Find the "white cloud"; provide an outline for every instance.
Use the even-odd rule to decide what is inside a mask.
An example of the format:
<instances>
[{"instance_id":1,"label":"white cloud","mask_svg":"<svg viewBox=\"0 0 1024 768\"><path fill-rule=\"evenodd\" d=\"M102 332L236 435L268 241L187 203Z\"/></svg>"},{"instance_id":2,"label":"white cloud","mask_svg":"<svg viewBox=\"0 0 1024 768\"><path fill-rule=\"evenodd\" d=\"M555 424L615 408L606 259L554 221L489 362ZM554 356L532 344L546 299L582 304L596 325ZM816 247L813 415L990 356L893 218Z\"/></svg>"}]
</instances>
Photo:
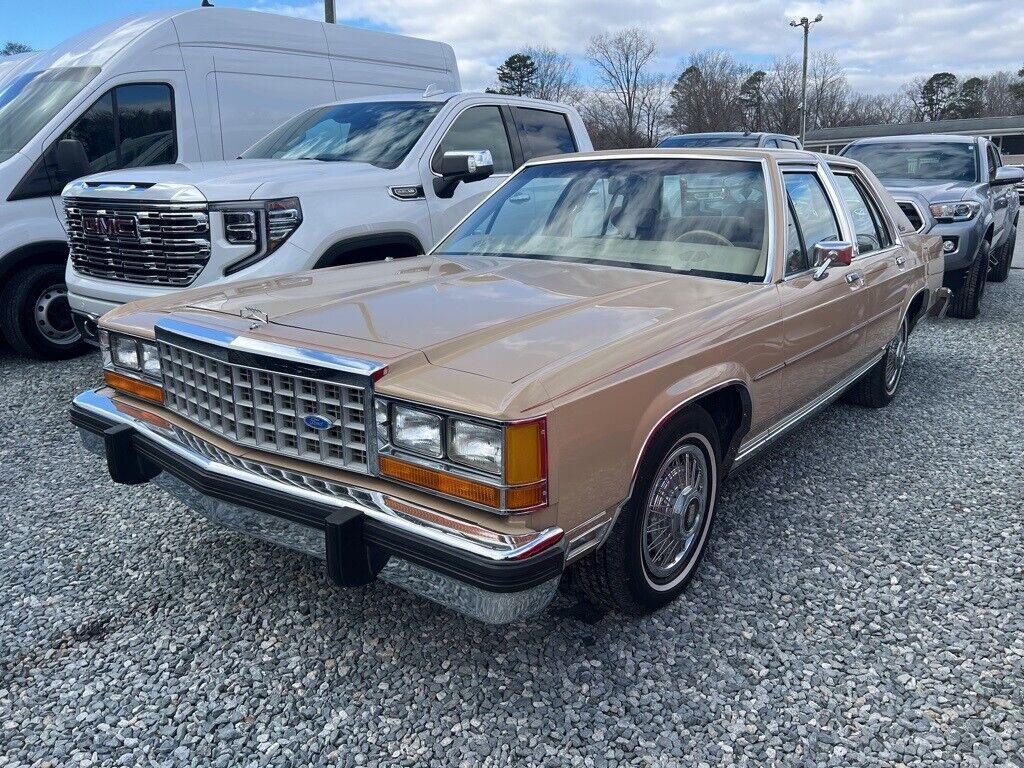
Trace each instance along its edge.
<instances>
[{"instance_id":1,"label":"white cloud","mask_svg":"<svg viewBox=\"0 0 1024 768\"><path fill-rule=\"evenodd\" d=\"M481 88L494 81L494 68L511 52L528 45L547 45L566 52L583 62L587 40L594 34L634 24L645 25L656 37L660 46L660 67L672 74L690 51L718 47L755 62L781 54L799 54L802 42L800 32L788 26L789 19L823 12L825 20L812 28L812 48L832 51L846 68L853 87L872 92L890 91L914 77L945 70L964 75L1024 67L1024 14L1019 3L1002 0L972 0L942 4L889 0L833 0L817 3L778 0L601 0L426 0L337 0L339 20L364 22L400 33L448 42L454 45L466 89ZM253 7L309 18L323 18L322 2L295 3L256 0Z\"/></svg>"}]
</instances>

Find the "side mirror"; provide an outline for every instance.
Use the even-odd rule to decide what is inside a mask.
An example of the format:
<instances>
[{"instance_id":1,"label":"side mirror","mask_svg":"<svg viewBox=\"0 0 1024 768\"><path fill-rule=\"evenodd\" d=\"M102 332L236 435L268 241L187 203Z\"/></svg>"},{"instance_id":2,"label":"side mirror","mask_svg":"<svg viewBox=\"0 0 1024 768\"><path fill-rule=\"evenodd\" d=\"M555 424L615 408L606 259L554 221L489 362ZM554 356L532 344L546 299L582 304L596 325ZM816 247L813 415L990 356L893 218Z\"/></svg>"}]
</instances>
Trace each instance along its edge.
<instances>
[{"instance_id":1,"label":"side mirror","mask_svg":"<svg viewBox=\"0 0 1024 768\"><path fill-rule=\"evenodd\" d=\"M62 184L77 179L90 173L89 161L83 143L77 139L61 139L55 147L54 158L57 168L57 172Z\"/></svg>"},{"instance_id":2,"label":"side mirror","mask_svg":"<svg viewBox=\"0 0 1024 768\"><path fill-rule=\"evenodd\" d=\"M1024 181L1024 170L1011 166L1002 166L997 169L995 176L990 182L992 186L1002 186L1019 184Z\"/></svg>"},{"instance_id":3,"label":"side mirror","mask_svg":"<svg viewBox=\"0 0 1024 768\"><path fill-rule=\"evenodd\" d=\"M439 198L450 198L460 182L468 183L485 179L492 175L494 171L493 159L490 150L475 150L473 151L453 151L445 152L441 159L440 168L441 177L434 179L434 191Z\"/></svg>"},{"instance_id":4,"label":"side mirror","mask_svg":"<svg viewBox=\"0 0 1024 768\"><path fill-rule=\"evenodd\" d=\"M827 276L828 270L833 266L849 266L853 262L855 248L852 243L840 241L821 241L815 245L813 251L814 263L816 268L813 276L815 280L820 280Z\"/></svg>"}]
</instances>

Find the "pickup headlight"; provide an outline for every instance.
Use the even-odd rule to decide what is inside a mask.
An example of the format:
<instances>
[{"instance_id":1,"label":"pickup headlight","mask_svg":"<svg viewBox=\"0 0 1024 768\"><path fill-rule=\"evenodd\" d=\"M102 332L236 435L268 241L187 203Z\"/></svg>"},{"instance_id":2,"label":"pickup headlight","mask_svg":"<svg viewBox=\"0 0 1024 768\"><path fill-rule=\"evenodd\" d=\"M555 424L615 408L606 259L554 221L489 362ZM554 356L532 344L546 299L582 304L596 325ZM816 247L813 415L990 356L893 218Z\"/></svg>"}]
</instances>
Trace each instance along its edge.
<instances>
[{"instance_id":1,"label":"pickup headlight","mask_svg":"<svg viewBox=\"0 0 1024 768\"><path fill-rule=\"evenodd\" d=\"M124 392L156 402L163 402L163 395L159 352L155 342L124 334L100 329L99 338L104 368L104 379L109 386Z\"/></svg>"},{"instance_id":2,"label":"pickup headlight","mask_svg":"<svg viewBox=\"0 0 1024 768\"><path fill-rule=\"evenodd\" d=\"M959 202L939 203L930 205L930 211L933 217L940 222L959 221L964 221L972 219L980 212L980 203L972 201L961 201Z\"/></svg>"},{"instance_id":3,"label":"pickup headlight","mask_svg":"<svg viewBox=\"0 0 1024 768\"><path fill-rule=\"evenodd\" d=\"M547 504L546 418L510 423L494 422L376 397L375 408L379 471L383 476L496 511L520 512Z\"/></svg>"},{"instance_id":4,"label":"pickup headlight","mask_svg":"<svg viewBox=\"0 0 1024 768\"><path fill-rule=\"evenodd\" d=\"M213 205L210 209L222 211L225 238L231 245L251 245L255 248L253 253L225 268L224 274L229 275L252 265L276 251L302 223L302 213L299 199L293 197L252 203L226 203Z\"/></svg>"}]
</instances>

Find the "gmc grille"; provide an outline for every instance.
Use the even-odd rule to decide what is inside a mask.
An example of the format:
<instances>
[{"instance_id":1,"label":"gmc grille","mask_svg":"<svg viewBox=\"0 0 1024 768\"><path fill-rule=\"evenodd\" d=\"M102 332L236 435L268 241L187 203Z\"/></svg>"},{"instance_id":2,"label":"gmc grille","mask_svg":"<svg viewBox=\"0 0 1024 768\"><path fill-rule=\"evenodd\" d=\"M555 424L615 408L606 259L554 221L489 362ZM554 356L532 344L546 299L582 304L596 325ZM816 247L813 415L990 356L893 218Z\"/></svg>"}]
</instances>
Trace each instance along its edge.
<instances>
[{"instance_id":1,"label":"gmc grille","mask_svg":"<svg viewBox=\"0 0 1024 768\"><path fill-rule=\"evenodd\" d=\"M914 203L907 201L899 201L898 205L910 222L916 232L920 232L924 227L924 222L920 211Z\"/></svg>"},{"instance_id":2,"label":"gmc grille","mask_svg":"<svg viewBox=\"0 0 1024 768\"><path fill-rule=\"evenodd\" d=\"M234 443L278 454L364 473L368 472L368 462L365 411L367 398L365 390L360 387L284 374L228 363L162 341L158 342L166 407L188 420ZM324 427L318 429L306 424L306 416L317 416Z\"/></svg>"},{"instance_id":3,"label":"gmc grille","mask_svg":"<svg viewBox=\"0 0 1024 768\"><path fill-rule=\"evenodd\" d=\"M84 275L125 282L182 287L190 285L205 267L211 255L209 213L205 203L133 202L84 198L68 198L65 203L71 261L75 270Z\"/></svg>"}]
</instances>

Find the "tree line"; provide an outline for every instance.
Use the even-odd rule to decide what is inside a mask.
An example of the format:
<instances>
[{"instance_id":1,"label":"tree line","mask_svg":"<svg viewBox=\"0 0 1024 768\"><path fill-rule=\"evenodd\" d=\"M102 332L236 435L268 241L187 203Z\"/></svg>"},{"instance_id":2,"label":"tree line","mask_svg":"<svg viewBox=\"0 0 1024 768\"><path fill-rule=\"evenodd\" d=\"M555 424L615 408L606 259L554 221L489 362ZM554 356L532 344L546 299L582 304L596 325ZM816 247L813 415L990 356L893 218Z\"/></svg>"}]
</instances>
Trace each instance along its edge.
<instances>
[{"instance_id":1,"label":"tree line","mask_svg":"<svg viewBox=\"0 0 1024 768\"><path fill-rule=\"evenodd\" d=\"M568 102L579 110L597 148L650 146L671 133L737 130L764 131L795 134L799 132L802 62L796 55L776 57L765 69L754 68L725 51L707 50L690 53L675 78L654 71L658 48L651 34L640 26L593 36L586 47L586 56L594 74L592 85L584 85L570 56L545 47L528 47L508 57L496 72L496 85L488 91ZM963 77L946 71L912 81L894 92L879 94L858 93L850 85L837 58L829 52L816 52L810 57L808 69L807 129L1024 114L1024 66L1018 72L1002 71Z\"/></svg>"}]
</instances>

